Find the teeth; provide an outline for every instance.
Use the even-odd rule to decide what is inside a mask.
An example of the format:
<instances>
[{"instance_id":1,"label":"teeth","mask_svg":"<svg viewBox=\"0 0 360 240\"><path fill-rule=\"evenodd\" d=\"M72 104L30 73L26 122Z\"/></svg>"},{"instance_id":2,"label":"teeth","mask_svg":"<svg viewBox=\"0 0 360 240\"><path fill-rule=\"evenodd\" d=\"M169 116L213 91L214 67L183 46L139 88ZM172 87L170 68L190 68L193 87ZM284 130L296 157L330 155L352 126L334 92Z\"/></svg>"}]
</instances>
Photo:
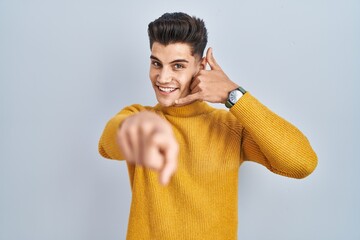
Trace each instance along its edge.
<instances>
[{"instance_id":1,"label":"teeth","mask_svg":"<svg viewBox=\"0 0 360 240\"><path fill-rule=\"evenodd\" d=\"M171 92L175 90L175 88L167 88L159 87L160 90L166 92Z\"/></svg>"}]
</instances>

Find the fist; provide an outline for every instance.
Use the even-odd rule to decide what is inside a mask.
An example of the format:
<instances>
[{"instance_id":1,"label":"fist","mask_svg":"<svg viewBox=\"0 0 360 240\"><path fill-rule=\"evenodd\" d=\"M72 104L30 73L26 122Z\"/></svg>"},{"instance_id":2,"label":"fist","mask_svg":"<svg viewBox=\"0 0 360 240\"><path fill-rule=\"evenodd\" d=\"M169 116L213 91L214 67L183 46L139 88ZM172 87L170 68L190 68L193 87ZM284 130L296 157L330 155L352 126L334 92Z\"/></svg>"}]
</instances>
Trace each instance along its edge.
<instances>
[{"instance_id":1,"label":"fist","mask_svg":"<svg viewBox=\"0 0 360 240\"><path fill-rule=\"evenodd\" d=\"M143 111L125 119L120 126L117 133L117 142L125 158L129 163L143 166L154 170L159 173L159 180L162 185L167 185L171 177L175 172L177 168L177 159L179 147L174 135L170 124L164 119L152 112L148 111Z\"/></svg>"}]
</instances>

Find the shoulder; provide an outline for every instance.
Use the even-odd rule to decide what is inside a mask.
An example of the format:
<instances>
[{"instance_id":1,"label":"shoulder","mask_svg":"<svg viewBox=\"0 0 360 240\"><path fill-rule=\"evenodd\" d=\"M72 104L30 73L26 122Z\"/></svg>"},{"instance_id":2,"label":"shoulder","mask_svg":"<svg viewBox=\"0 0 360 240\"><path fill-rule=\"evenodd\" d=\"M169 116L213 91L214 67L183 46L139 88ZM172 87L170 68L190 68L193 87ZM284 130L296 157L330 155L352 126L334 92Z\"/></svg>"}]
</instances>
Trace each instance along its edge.
<instances>
[{"instance_id":1,"label":"shoulder","mask_svg":"<svg viewBox=\"0 0 360 240\"><path fill-rule=\"evenodd\" d=\"M153 111L154 107L148 106L144 106L140 104L133 104L128 106L127 106L122 109L117 113L120 114L129 114L136 113L142 111Z\"/></svg>"},{"instance_id":2,"label":"shoulder","mask_svg":"<svg viewBox=\"0 0 360 240\"><path fill-rule=\"evenodd\" d=\"M240 134L242 130L243 126L242 125L238 120L230 111L223 109L214 108L214 109L215 110L210 113L209 114L209 118L212 123L219 126L219 127L235 132L236 134Z\"/></svg>"},{"instance_id":3,"label":"shoulder","mask_svg":"<svg viewBox=\"0 0 360 240\"><path fill-rule=\"evenodd\" d=\"M217 108L212 107L213 111L212 111L208 113L209 117L211 117L214 121L225 122L225 123L230 122L236 121L236 119L234 115L229 111L225 109Z\"/></svg>"}]
</instances>

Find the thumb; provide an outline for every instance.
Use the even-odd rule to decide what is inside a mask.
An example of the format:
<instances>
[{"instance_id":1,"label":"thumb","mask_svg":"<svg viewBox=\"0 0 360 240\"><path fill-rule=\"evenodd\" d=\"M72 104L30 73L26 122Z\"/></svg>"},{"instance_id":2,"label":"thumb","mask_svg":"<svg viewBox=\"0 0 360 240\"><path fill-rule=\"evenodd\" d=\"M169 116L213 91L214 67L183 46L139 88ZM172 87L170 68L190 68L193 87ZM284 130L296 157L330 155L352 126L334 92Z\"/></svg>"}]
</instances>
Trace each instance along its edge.
<instances>
[{"instance_id":1,"label":"thumb","mask_svg":"<svg viewBox=\"0 0 360 240\"><path fill-rule=\"evenodd\" d=\"M213 70L221 70L220 66L217 63L213 55L213 51L211 47L209 48L208 49L206 55L206 60L209 65L212 71Z\"/></svg>"}]
</instances>

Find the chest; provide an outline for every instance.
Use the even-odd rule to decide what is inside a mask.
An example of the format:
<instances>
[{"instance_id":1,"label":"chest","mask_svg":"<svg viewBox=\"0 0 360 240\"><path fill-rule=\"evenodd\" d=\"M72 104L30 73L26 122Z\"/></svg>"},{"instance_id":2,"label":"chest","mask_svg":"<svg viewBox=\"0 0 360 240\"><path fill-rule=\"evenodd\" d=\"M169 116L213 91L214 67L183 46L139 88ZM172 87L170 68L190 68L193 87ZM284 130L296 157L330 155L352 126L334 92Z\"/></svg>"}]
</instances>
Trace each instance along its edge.
<instances>
[{"instance_id":1,"label":"chest","mask_svg":"<svg viewBox=\"0 0 360 240\"><path fill-rule=\"evenodd\" d=\"M190 123L184 122L173 124L173 130L180 147L178 167L187 173L199 176L209 176L209 174L222 174L226 175L229 171L237 171L240 164L240 155L241 137L235 129L231 129L228 125L221 123L204 119L203 121L194 121Z\"/></svg>"}]
</instances>

